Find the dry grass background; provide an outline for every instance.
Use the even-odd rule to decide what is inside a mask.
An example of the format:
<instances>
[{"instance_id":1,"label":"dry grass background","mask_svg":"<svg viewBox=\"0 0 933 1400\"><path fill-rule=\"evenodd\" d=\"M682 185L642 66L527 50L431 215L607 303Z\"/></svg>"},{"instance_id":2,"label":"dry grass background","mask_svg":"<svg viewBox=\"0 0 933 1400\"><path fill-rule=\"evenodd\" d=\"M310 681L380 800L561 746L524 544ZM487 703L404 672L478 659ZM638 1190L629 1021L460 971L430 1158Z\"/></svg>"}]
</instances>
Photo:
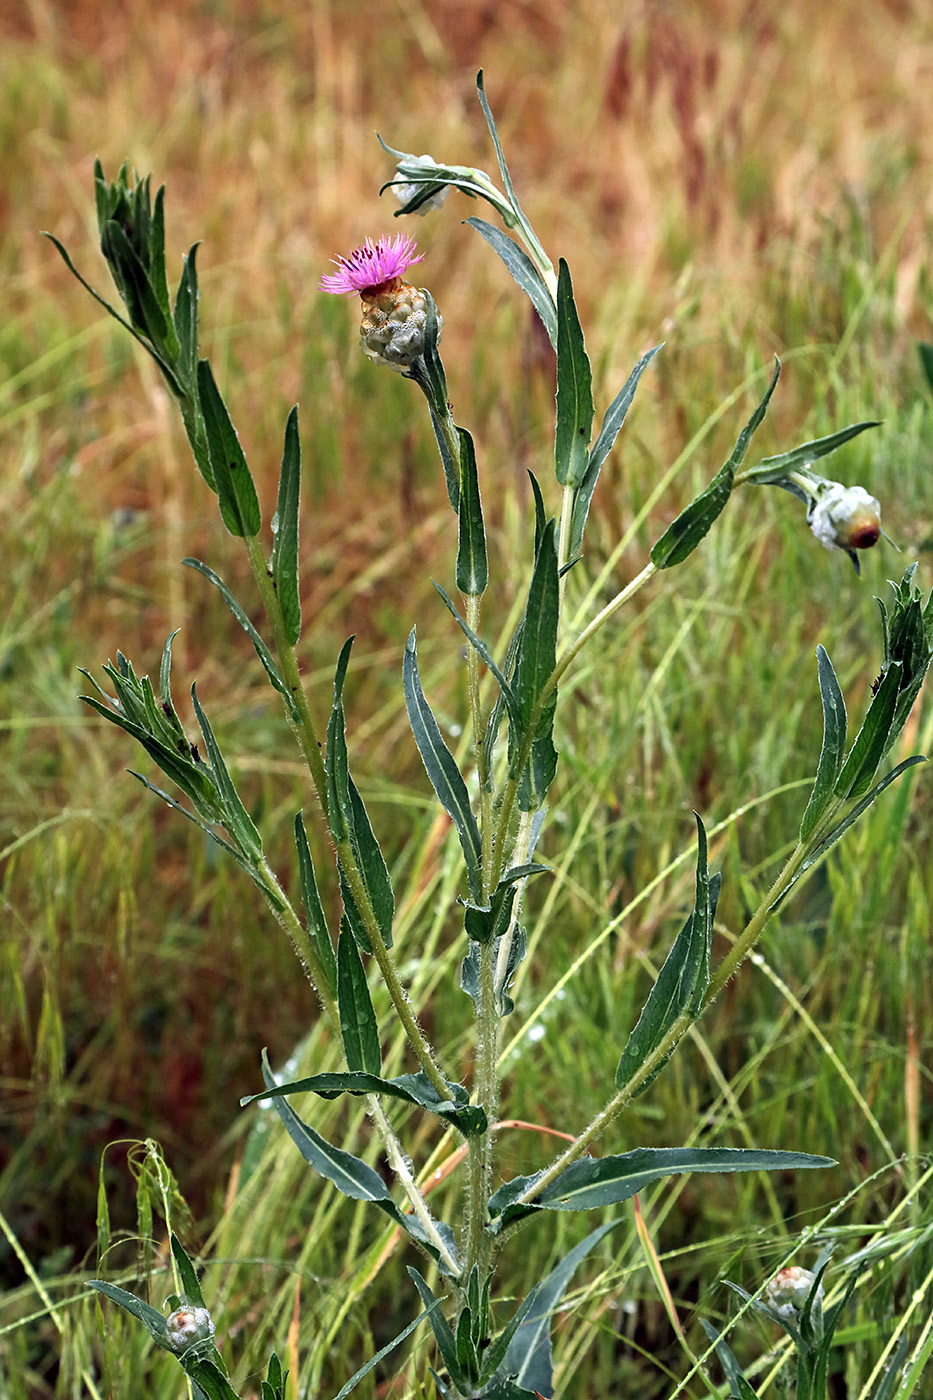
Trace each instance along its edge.
<instances>
[{"instance_id":1,"label":"dry grass background","mask_svg":"<svg viewBox=\"0 0 933 1400\"><path fill-rule=\"evenodd\" d=\"M10 1106L0 1126L1 1199L32 1255L66 1261L90 1239L99 1151L120 1132L160 1137L198 1211L214 1209L230 1160L229 1144L215 1147L254 1068L259 1035L284 1053L304 1026L309 1001L254 929L233 936L239 971L229 966L224 940L243 903L201 853L197 870L168 813L144 809L119 772L128 756L77 713L74 670L122 649L151 669L167 631L183 623L175 662L231 721L266 702L215 646L236 647L222 609L177 562L185 553L207 558L236 586L243 566L213 531L213 503L192 469L155 374L87 300L38 230L51 229L102 291L90 182L95 155L112 177L123 159L167 185L169 269L201 238L202 340L223 381L262 495L272 497L287 407L301 403L312 558L303 606L315 623L305 663L325 696L334 651L350 630L374 678L430 598L429 578L449 552L449 518L425 425L400 380L373 384L356 350L355 307L316 292L331 256L396 227L391 194L375 197L392 168L376 141L494 170L473 81L480 66L521 199L552 257L569 257L603 402L645 347L666 336L669 346L629 452L644 469L673 456L728 389L776 352L788 365L767 429L784 446L811 424L873 415L872 387L890 396L917 380L914 340L931 338L930 235L933 228L933 15L923 0L813 5L797 0L481 3L333 0L95 5L15 0L0 13L0 505L6 556L2 739L6 752L0 847L5 853L2 1072ZM507 539L528 466L547 453L552 368L504 270L460 219L476 208L454 194L442 218L417 223L423 275L445 315L444 350L455 411L474 430L487 464L489 529ZM291 800L280 732L272 722L255 766L256 800L280 817ZM919 549L930 536L929 465L916 461L896 515L899 540ZM386 773L415 772L382 689L360 738L376 735ZM633 508L606 484L592 547L607 549ZM64 808L86 815L31 839ZM833 594L827 582L807 600L814 616ZM657 508L668 519L677 490Z\"/></svg>"}]
</instances>

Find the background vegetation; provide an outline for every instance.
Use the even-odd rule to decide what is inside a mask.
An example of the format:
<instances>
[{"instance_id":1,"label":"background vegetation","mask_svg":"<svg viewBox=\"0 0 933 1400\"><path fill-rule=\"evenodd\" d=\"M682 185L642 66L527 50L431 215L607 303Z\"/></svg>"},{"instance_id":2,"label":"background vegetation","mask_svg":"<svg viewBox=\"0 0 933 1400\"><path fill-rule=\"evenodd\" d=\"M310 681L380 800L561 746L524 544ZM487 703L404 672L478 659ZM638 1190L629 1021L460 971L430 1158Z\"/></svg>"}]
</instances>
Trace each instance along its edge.
<instances>
[{"instance_id":1,"label":"background vegetation","mask_svg":"<svg viewBox=\"0 0 933 1400\"><path fill-rule=\"evenodd\" d=\"M684 570L658 581L577 676L544 853L556 876L531 890L530 943L511 1031L508 1116L558 1129L578 1127L601 1098L648 977L690 903L692 808L703 811L724 876L723 938L790 841L820 743L814 644L825 643L857 715L881 660L874 595L917 554L929 589L931 400L915 347L930 335L933 18L920 0L865 5L733 0L619 6L607 0L270 4L263 0L108 6L16 0L0 17L0 516L3 533L0 635L0 1005L1 1390L15 1398L75 1394L98 1393L176 1395L176 1377L110 1309L102 1342L80 1280L100 1266L165 1294L157 1154L130 1143L155 1139L180 1187L175 1226L213 1261L204 1284L240 1383L274 1344L325 1396L410 1317L409 1298L370 1223L311 1175L263 1115L237 1106L258 1084L259 1049L325 1068L332 1050L315 1024L312 995L249 886L122 772L138 755L77 702L78 671L122 652L155 671L165 634L176 626L176 692L194 678L289 881L293 813L307 801L298 764L243 633L182 556L204 557L246 598L245 563L222 533L154 370L73 281L40 230L54 230L99 287L90 171L97 154L112 177L123 158L167 187L170 266L201 237L202 326L261 491L271 502L287 408L299 401L305 459L305 667L325 711L337 647L354 631L356 686L347 696L357 778L393 860L408 977L431 1001L437 1038L462 1024L455 931L428 916L451 881L445 825L436 818L401 705L401 649L415 620L425 687L451 727L464 715L464 675L449 666L453 627L428 580L450 580L453 526L429 425L412 385L374 370L356 350L356 307L315 290L330 257L395 226L376 129L395 147L493 168L472 79L481 65L520 196L552 256L569 257L603 407L645 347L665 339L596 497L579 597L614 551L606 597L644 564L650 542L720 463L761 392L750 376L779 353L786 371L756 444L763 455L864 417L885 420L835 457L836 474L878 495L901 556L884 544L864 559L863 577L816 544L791 497L743 492ZM683 1178L641 1201L684 1327L700 1346L696 1314L724 1316L723 1274L755 1286L791 1238L839 1202L840 1258L879 1238L893 1253L860 1287L837 1393L855 1397L931 1261L929 1201L916 1160L930 1142L930 781L922 768L889 794L793 900L747 967L639 1107L641 1142L681 1141L695 1124L704 1144L794 1147L838 1156L839 1169L794 1179ZM455 413L476 435L504 628L521 585L512 542L530 507L524 469L546 474L554 383L550 351L500 264L459 220L474 211L458 196L418 227L422 276L445 314L444 349ZM684 1355L635 1239L616 1230L557 1337L568 1394L668 1396ZM517 1268L540 1277L554 1241L551 1221L530 1232ZM531 1170L549 1149L533 1133L502 1134L514 1170ZM366 1122L328 1104L316 1119L365 1153ZM933 743L929 699L905 735L905 754ZM752 1356L770 1339L745 1329L734 1346Z\"/></svg>"}]
</instances>

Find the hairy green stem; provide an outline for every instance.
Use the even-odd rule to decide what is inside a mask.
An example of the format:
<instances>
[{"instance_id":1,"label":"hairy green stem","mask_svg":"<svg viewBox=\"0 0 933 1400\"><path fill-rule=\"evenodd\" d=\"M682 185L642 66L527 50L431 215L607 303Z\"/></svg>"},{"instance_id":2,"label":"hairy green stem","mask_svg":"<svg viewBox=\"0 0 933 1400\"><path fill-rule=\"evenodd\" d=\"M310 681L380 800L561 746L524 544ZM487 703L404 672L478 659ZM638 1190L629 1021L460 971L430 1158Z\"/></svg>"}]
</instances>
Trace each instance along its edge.
<instances>
[{"instance_id":1,"label":"hairy green stem","mask_svg":"<svg viewBox=\"0 0 933 1400\"><path fill-rule=\"evenodd\" d=\"M489 776L484 748L484 726L480 692L479 669L479 658L475 648L470 645L467 650L468 688L472 727L474 758L479 786L482 894L484 900L488 898L491 892L490 880L492 868L493 846L492 798L489 789ZM481 595L464 595L467 624L475 634L479 635L481 606Z\"/></svg>"}]
</instances>

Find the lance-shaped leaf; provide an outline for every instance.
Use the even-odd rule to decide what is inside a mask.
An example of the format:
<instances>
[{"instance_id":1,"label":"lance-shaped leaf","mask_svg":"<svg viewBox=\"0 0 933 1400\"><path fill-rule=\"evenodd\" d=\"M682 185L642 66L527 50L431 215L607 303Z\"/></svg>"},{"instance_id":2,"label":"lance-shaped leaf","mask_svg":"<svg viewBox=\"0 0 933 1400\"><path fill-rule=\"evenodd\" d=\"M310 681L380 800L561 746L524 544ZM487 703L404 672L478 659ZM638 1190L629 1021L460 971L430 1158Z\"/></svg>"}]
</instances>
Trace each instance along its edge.
<instances>
[{"instance_id":1,"label":"lance-shaped leaf","mask_svg":"<svg viewBox=\"0 0 933 1400\"><path fill-rule=\"evenodd\" d=\"M394 915L394 900L388 871L361 797L349 773L342 695L353 637L341 649L335 673L334 700L327 733L327 755L328 821L339 850L341 843L349 841L355 864L375 919L387 947L392 947L392 923ZM362 949L370 953L371 943L364 914L359 908L343 861L339 861L341 891L348 920L352 931Z\"/></svg>"},{"instance_id":2,"label":"lance-shaped leaf","mask_svg":"<svg viewBox=\"0 0 933 1400\"><path fill-rule=\"evenodd\" d=\"M551 737L557 698L556 688L552 689L542 705L542 698L556 665L556 644L559 607L559 579L554 535L555 525L552 519L546 528L536 558L522 625L521 638L516 659L513 686L519 709L519 726L510 735L510 774L520 780L518 799L521 810L531 810L541 805L556 771L557 754ZM527 764L518 772L523 750L527 751L527 739L533 727L534 735Z\"/></svg>"},{"instance_id":3,"label":"lance-shaped leaf","mask_svg":"<svg viewBox=\"0 0 933 1400\"><path fill-rule=\"evenodd\" d=\"M443 1272L450 1272L437 1246L427 1237L424 1228L416 1216L402 1213L392 1199L387 1186L377 1172L360 1159L330 1144L297 1116L285 1099L270 1095L275 1110L304 1159L346 1196L372 1203L420 1244L438 1263ZM451 1259L456 1260L456 1248L452 1233L443 1222L435 1222L435 1227ZM271 1090L276 1089L276 1081L264 1051L262 1069L265 1084Z\"/></svg>"},{"instance_id":4,"label":"lance-shaped leaf","mask_svg":"<svg viewBox=\"0 0 933 1400\"><path fill-rule=\"evenodd\" d=\"M301 614L298 561L299 547L299 510L301 463L301 451L298 430L298 409L294 406L289 414L286 425L276 511L273 521L273 546L270 562L270 570L285 625L287 639L293 646L298 640L301 629Z\"/></svg>"},{"instance_id":5,"label":"lance-shaped leaf","mask_svg":"<svg viewBox=\"0 0 933 1400\"><path fill-rule=\"evenodd\" d=\"M221 594L229 609L249 637L273 687L283 696L291 716L297 720L298 716L293 697L281 674L275 658L244 610L228 587L216 572L201 561L188 556L182 561L184 565L197 571L211 583Z\"/></svg>"},{"instance_id":6,"label":"lance-shaped leaf","mask_svg":"<svg viewBox=\"0 0 933 1400\"><path fill-rule=\"evenodd\" d=\"M263 851L260 835L237 793L208 720L197 698L196 689L192 684L191 693L192 703L208 752L214 777L223 807L223 823L246 856L257 861L261 859Z\"/></svg>"},{"instance_id":7,"label":"lance-shaped leaf","mask_svg":"<svg viewBox=\"0 0 933 1400\"><path fill-rule=\"evenodd\" d=\"M460 454L460 485L458 550L456 562L456 580L458 588L467 596L478 597L485 591L488 580L488 566L484 525L474 446L471 436L465 429L459 428Z\"/></svg>"},{"instance_id":8,"label":"lance-shaped leaf","mask_svg":"<svg viewBox=\"0 0 933 1400\"><path fill-rule=\"evenodd\" d=\"M407 1271L415 1284L423 1302L430 1315L430 1322L445 1366L454 1385L466 1394L472 1388L471 1378L461 1372L456 1339L442 1312L432 1306L438 1301L427 1283L417 1269L409 1265Z\"/></svg>"},{"instance_id":9,"label":"lance-shaped leaf","mask_svg":"<svg viewBox=\"0 0 933 1400\"><path fill-rule=\"evenodd\" d=\"M325 1099L332 1099L344 1093L356 1096L378 1093L421 1107L449 1123L468 1137L483 1132L488 1121L481 1107L471 1104L468 1091L461 1085L448 1082L449 1098L442 1099L427 1076L420 1072L387 1079L376 1074L352 1072L327 1072L277 1086L268 1093L248 1096L240 1100L241 1106L266 1097L287 1097L296 1093L312 1092Z\"/></svg>"},{"instance_id":10,"label":"lance-shaped leaf","mask_svg":"<svg viewBox=\"0 0 933 1400\"><path fill-rule=\"evenodd\" d=\"M120 224L112 220L106 223L101 235L101 249L110 266L134 327L152 343L171 364L179 350L178 338L168 314L168 305L163 309L146 269Z\"/></svg>"},{"instance_id":11,"label":"lance-shaped leaf","mask_svg":"<svg viewBox=\"0 0 933 1400\"><path fill-rule=\"evenodd\" d=\"M712 929L721 881L719 874L711 878L708 871L706 834L701 820L697 814L698 842L695 904L657 977L637 1023L628 1040L617 1067L615 1082L618 1088L624 1087L659 1046L680 1015L686 1011L693 1017L699 1012L710 980L709 964ZM673 1044L635 1093L640 1095L653 1082L673 1053Z\"/></svg>"},{"instance_id":12,"label":"lance-shaped leaf","mask_svg":"<svg viewBox=\"0 0 933 1400\"><path fill-rule=\"evenodd\" d=\"M87 1281L87 1286L118 1304L143 1324L157 1344L167 1350L172 1350L167 1340L166 1319L162 1314L139 1298L125 1290L104 1280L95 1279Z\"/></svg>"},{"instance_id":13,"label":"lance-shaped leaf","mask_svg":"<svg viewBox=\"0 0 933 1400\"><path fill-rule=\"evenodd\" d=\"M194 243L183 261L183 269L176 296L173 314L173 320L179 343L178 372L184 377L189 395L196 400L199 334L198 299L198 286L196 260L199 243ZM207 484L216 490L212 479Z\"/></svg>"},{"instance_id":14,"label":"lance-shaped leaf","mask_svg":"<svg viewBox=\"0 0 933 1400\"><path fill-rule=\"evenodd\" d=\"M344 1400L358 1384L367 1375L404 1340L413 1333L418 1326L440 1308L441 1300L437 1299L430 1307L420 1314L399 1334L383 1347L360 1368L356 1371L340 1390L334 1400Z\"/></svg>"},{"instance_id":15,"label":"lance-shaped leaf","mask_svg":"<svg viewBox=\"0 0 933 1400\"><path fill-rule=\"evenodd\" d=\"M204 1307L205 1305L199 1281L193 1264L177 1236L172 1232L170 1238L172 1253L175 1260L183 1293L187 1302L198 1307Z\"/></svg>"},{"instance_id":16,"label":"lance-shaped leaf","mask_svg":"<svg viewBox=\"0 0 933 1400\"><path fill-rule=\"evenodd\" d=\"M780 374L781 365L778 359L773 376L764 397L741 433L730 457L710 484L675 520L653 547L650 555L652 563L659 569L673 567L687 558L705 536L725 506L733 489L735 473L744 458L751 438L763 419Z\"/></svg>"},{"instance_id":17,"label":"lance-shaped leaf","mask_svg":"<svg viewBox=\"0 0 933 1400\"><path fill-rule=\"evenodd\" d=\"M923 606L921 592L913 587L912 582L917 566L916 562L908 568L899 584L892 584L895 596L890 617L882 600L876 598L881 613L884 638L884 658L882 676L893 663L902 667L897 699L884 752L890 750L904 726L933 659L933 592Z\"/></svg>"},{"instance_id":18,"label":"lance-shaped leaf","mask_svg":"<svg viewBox=\"0 0 933 1400\"><path fill-rule=\"evenodd\" d=\"M228 1379L213 1360L208 1357L193 1356L189 1359L187 1354L179 1359L192 1384L195 1400L225 1400L240 1400ZM214 1348L215 1355L219 1355Z\"/></svg>"},{"instance_id":19,"label":"lance-shaped leaf","mask_svg":"<svg viewBox=\"0 0 933 1400\"><path fill-rule=\"evenodd\" d=\"M732 1400L758 1400L756 1393L741 1371L734 1355L724 1339L726 1329L721 1333L706 1319L701 1317L700 1321L710 1341L716 1347L716 1353L726 1375Z\"/></svg>"},{"instance_id":20,"label":"lance-shaped leaf","mask_svg":"<svg viewBox=\"0 0 933 1400\"><path fill-rule=\"evenodd\" d=\"M297 813L294 826L299 865L299 878L307 919L309 933L328 984L323 990L332 994L336 991L337 978L335 953L317 887L308 840L301 813Z\"/></svg>"},{"instance_id":21,"label":"lance-shaped leaf","mask_svg":"<svg viewBox=\"0 0 933 1400\"><path fill-rule=\"evenodd\" d=\"M346 926L342 926L338 940L337 957L337 995L342 1037L347 1064L350 1071L360 1071L372 1076L379 1076L382 1060L377 1021L356 939Z\"/></svg>"},{"instance_id":22,"label":"lance-shaped leaf","mask_svg":"<svg viewBox=\"0 0 933 1400\"><path fill-rule=\"evenodd\" d=\"M872 420L855 423L824 437L806 442L785 453L763 459L747 472L745 479L748 484L766 485L771 484L782 485L787 474L824 457L866 430L881 425L879 421Z\"/></svg>"},{"instance_id":23,"label":"lance-shaped leaf","mask_svg":"<svg viewBox=\"0 0 933 1400\"><path fill-rule=\"evenodd\" d=\"M545 1279L536 1285L526 1301L525 1314L510 1341L500 1369L503 1375L527 1390L549 1395L553 1392L553 1376L550 1320L579 1265L619 1221L612 1220L597 1228L566 1255Z\"/></svg>"},{"instance_id":24,"label":"lance-shaped leaf","mask_svg":"<svg viewBox=\"0 0 933 1400\"><path fill-rule=\"evenodd\" d=\"M198 365L198 395L204 423L211 470L218 494L221 515L228 532L237 537L251 537L257 534L261 525L261 513L255 488L243 450L229 414L218 389L209 362L202 358Z\"/></svg>"},{"instance_id":25,"label":"lance-shaped leaf","mask_svg":"<svg viewBox=\"0 0 933 1400\"><path fill-rule=\"evenodd\" d=\"M819 763L813 789L801 823L799 836L802 843L806 841L832 799L835 786L843 765L847 733L847 719L844 699L829 657L820 644L817 649L819 680L823 711L823 739Z\"/></svg>"},{"instance_id":26,"label":"lance-shaped leaf","mask_svg":"<svg viewBox=\"0 0 933 1400\"><path fill-rule=\"evenodd\" d=\"M902 668L900 663L892 661L873 697L864 721L833 787L835 795L843 800L856 799L862 796L869 788L888 745L888 740L900 687Z\"/></svg>"},{"instance_id":27,"label":"lance-shaped leaf","mask_svg":"<svg viewBox=\"0 0 933 1400\"><path fill-rule=\"evenodd\" d=\"M585 477L588 461L588 452L595 410L592 393L592 373L574 300L569 270L562 258L559 263L557 306L557 379L555 447L555 468L558 482L573 488L580 487Z\"/></svg>"},{"instance_id":28,"label":"lance-shaped leaf","mask_svg":"<svg viewBox=\"0 0 933 1400\"><path fill-rule=\"evenodd\" d=\"M767 1170L800 1170L836 1166L834 1159L802 1153L756 1149L640 1148L624 1154L597 1159L584 1158L567 1167L533 1202L517 1202L542 1174L514 1179L499 1189L489 1200L490 1231L497 1234L506 1226L540 1210L573 1211L616 1204L630 1198L651 1182L667 1176L690 1172L724 1173Z\"/></svg>"},{"instance_id":29,"label":"lance-shaped leaf","mask_svg":"<svg viewBox=\"0 0 933 1400\"><path fill-rule=\"evenodd\" d=\"M783 903L793 886L812 866L818 862L841 837L860 817L885 789L907 770L916 765L927 761L924 755L914 755L900 763L858 801L839 823L831 829L808 855L796 872L792 881L785 888L770 909L775 910Z\"/></svg>"},{"instance_id":30,"label":"lance-shaped leaf","mask_svg":"<svg viewBox=\"0 0 933 1400\"><path fill-rule=\"evenodd\" d=\"M557 347L557 316L552 298L541 276L528 256L515 242L494 225L476 217L472 217L464 221L479 233L496 252L515 281L530 299L544 326L552 345Z\"/></svg>"},{"instance_id":31,"label":"lance-shaped leaf","mask_svg":"<svg viewBox=\"0 0 933 1400\"><path fill-rule=\"evenodd\" d=\"M466 785L445 742L422 689L417 665L416 634L413 628L407 642L403 666L403 684L406 707L415 741L436 794L456 826L464 856L471 893L477 902L482 897L481 854L481 837L471 806Z\"/></svg>"},{"instance_id":32,"label":"lance-shaped leaf","mask_svg":"<svg viewBox=\"0 0 933 1400\"><path fill-rule=\"evenodd\" d=\"M501 878L488 904L484 906L466 905L464 920L465 931L470 939L483 944L506 933L511 917L516 883L538 873L548 873L549 867L536 863L528 863L521 866L511 867Z\"/></svg>"},{"instance_id":33,"label":"lance-shaped leaf","mask_svg":"<svg viewBox=\"0 0 933 1400\"><path fill-rule=\"evenodd\" d=\"M659 344L640 358L620 392L613 401L606 413L599 433L590 452L587 467L574 500L571 527L571 538L569 556L572 560L581 550L588 512L602 466L613 446L633 400L643 373L663 346Z\"/></svg>"},{"instance_id":34,"label":"lance-shaped leaf","mask_svg":"<svg viewBox=\"0 0 933 1400\"><path fill-rule=\"evenodd\" d=\"M461 616L448 594L437 581L432 581L436 590L472 646L490 670L498 683L502 700L508 710L510 718L515 725L520 724L520 707L506 673L512 671L520 633L517 632L504 669L500 668L486 645L469 626Z\"/></svg>"},{"instance_id":35,"label":"lance-shaped leaf","mask_svg":"<svg viewBox=\"0 0 933 1400\"><path fill-rule=\"evenodd\" d=\"M514 1011L514 1001L509 994L508 989L516 971L527 951L527 936L524 926L512 923L508 925L507 931L495 939L493 953L495 966L498 968L505 946L505 965L497 976L495 988L496 1012L503 1019ZM469 950L461 965L461 989L471 997L478 1015L482 1013L482 1000L479 983L480 969L480 943L471 941Z\"/></svg>"}]
</instances>

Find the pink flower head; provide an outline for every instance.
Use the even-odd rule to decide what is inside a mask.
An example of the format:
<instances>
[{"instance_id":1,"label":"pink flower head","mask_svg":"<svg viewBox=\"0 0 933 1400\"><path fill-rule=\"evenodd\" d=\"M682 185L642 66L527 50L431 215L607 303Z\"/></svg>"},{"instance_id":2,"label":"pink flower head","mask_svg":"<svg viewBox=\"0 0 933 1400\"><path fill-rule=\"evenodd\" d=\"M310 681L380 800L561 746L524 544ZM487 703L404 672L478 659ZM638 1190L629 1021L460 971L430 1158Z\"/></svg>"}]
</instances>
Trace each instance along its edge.
<instances>
[{"instance_id":1,"label":"pink flower head","mask_svg":"<svg viewBox=\"0 0 933 1400\"><path fill-rule=\"evenodd\" d=\"M331 259L339 267L337 272L322 276L319 286L322 290L335 295L370 292L379 288L402 274L409 266L422 260L424 255L415 255L416 242L414 238L399 234L392 237L383 234L375 243L370 238L348 256Z\"/></svg>"}]
</instances>

